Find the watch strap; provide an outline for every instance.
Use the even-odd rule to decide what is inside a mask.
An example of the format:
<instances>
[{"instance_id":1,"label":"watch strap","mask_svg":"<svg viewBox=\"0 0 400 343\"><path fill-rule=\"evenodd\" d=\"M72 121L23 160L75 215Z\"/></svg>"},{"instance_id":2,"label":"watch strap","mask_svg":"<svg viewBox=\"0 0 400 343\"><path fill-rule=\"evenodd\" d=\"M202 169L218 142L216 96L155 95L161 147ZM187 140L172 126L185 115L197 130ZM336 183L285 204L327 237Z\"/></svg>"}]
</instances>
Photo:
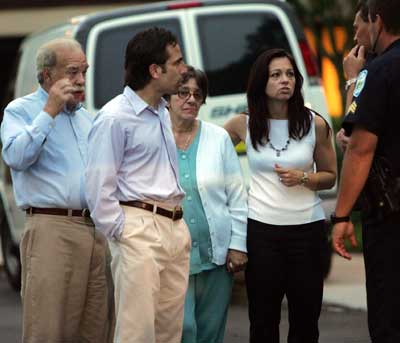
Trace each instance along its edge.
<instances>
[{"instance_id":1,"label":"watch strap","mask_svg":"<svg viewBox=\"0 0 400 343\"><path fill-rule=\"evenodd\" d=\"M347 91L350 87L353 84L357 82L357 76L356 78L352 78L346 81L345 84L345 90Z\"/></svg>"},{"instance_id":2,"label":"watch strap","mask_svg":"<svg viewBox=\"0 0 400 343\"><path fill-rule=\"evenodd\" d=\"M348 222L350 221L350 217L349 215L347 216L342 216L340 217L335 215L337 214L333 213L332 213L330 217L332 225L333 224L335 224L343 222Z\"/></svg>"}]
</instances>

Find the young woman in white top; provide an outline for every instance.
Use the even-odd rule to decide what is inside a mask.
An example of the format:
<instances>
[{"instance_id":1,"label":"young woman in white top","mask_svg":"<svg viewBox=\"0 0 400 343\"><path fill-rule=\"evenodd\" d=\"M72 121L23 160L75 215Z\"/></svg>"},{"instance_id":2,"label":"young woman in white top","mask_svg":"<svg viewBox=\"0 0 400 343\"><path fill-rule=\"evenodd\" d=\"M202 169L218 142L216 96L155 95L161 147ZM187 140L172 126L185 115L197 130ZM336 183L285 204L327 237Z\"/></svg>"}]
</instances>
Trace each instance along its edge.
<instances>
[{"instance_id":1,"label":"young woman in white top","mask_svg":"<svg viewBox=\"0 0 400 343\"><path fill-rule=\"evenodd\" d=\"M250 343L279 343L279 326L282 298L287 295L290 327L288 342L305 343L317 343L319 338L318 323L322 301L323 284L322 249L326 239L324 214L316 191L333 187L336 179L336 159L331 137L331 130L324 119L305 107L301 91L303 79L291 55L281 49L273 49L260 54L250 73L247 92L249 114L238 114L224 125L235 144L242 141L246 143L251 175L248 203L249 210L247 244L248 252L248 263L246 271L246 281L249 303Z\"/></svg>"}]
</instances>

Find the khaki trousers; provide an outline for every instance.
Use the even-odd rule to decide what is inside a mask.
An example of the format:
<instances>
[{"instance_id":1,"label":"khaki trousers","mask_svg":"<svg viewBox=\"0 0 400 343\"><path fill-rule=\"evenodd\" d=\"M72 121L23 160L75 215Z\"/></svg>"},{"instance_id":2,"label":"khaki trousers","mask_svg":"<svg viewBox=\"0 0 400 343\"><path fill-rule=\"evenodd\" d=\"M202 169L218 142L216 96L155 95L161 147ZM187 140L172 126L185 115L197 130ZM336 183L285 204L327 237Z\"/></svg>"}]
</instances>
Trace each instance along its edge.
<instances>
[{"instance_id":1,"label":"khaki trousers","mask_svg":"<svg viewBox=\"0 0 400 343\"><path fill-rule=\"evenodd\" d=\"M74 343L87 342L100 343L112 341L114 322L113 288L110 270L110 256L106 240L102 234L95 231L94 226L89 218L34 214L27 216L25 231L20 245L22 270L22 287L21 292L23 308L23 343Z\"/></svg>"},{"instance_id":2,"label":"khaki trousers","mask_svg":"<svg viewBox=\"0 0 400 343\"><path fill-rule=\"evenodd\" d=\"M114 343L181 343L185 295L188 283L189 267L189 256L191 244L190 234L184 220L173 221L169 218L161 216L145 210L123 206L125 214L125 225L120 240L110 242L111 251L113 256L112 263L112 269L115 286L116 320Z\"/></svg>"}]
</instances>

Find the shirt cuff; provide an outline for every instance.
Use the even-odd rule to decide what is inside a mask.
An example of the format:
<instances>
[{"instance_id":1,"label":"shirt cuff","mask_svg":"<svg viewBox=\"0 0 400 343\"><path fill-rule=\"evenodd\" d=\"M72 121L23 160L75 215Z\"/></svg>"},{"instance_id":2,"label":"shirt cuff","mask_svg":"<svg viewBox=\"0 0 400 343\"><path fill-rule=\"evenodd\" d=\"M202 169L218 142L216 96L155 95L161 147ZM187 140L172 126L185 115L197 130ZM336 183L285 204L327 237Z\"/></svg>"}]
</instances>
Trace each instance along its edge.
<instances>
[{"instance_id":1,"label":"shirt cuff","mask_svg":"<svg viewBox=\"0 0 400 343\"><path fill-rule=\"evenodd\" d=\"M47 112L43 111L41 111L37 117L33 120L32 126L34 127L34 131L37 131L36 130L42 134L46 137L54 127L55 125L55 119L48 114Z\"/></svg>"},{"instance_id":2,"label":"shirt cuff","mask_svg":"<svg viewBox=\"0 0 400 343\"><path fill-rule=\"evenodd\" d=\"M246 237L242 238L243 237L238 237L232 236L231 239L230 246L229 244L229 249L241 251L245 253L247 253L246 242Z\"/></svg>"}]
</instances>

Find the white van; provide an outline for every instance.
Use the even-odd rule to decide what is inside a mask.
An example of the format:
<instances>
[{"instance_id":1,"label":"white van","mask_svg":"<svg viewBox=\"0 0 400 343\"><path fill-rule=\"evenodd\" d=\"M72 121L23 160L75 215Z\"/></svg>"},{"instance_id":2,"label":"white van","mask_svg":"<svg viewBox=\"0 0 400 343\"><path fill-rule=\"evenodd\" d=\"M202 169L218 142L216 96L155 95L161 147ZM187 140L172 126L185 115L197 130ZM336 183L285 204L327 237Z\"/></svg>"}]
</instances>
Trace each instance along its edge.
<instances>
[{"instance_id":1,"label":"white van","mask_svg":"<svg viewBox=\"0 0 400 343\"><path fill-rule=\"evenodd\" d=\"M20 60L15 85L14 98L33 92L37 87L35 64L35 57L38 47L47 41L57 37L73 37L81 43L90 66L87 73L86 92L86 107L93 115L109 100L123 90L123 68L125 47L129 39L136 33L149 27L158 26L169 29L178 37L186 63L206 71L210 87L206 105L202 107L200 114L201 119L222 125L232 116L246 109L245 89L249 71L257 56L265 49L279 47L291 51L304 78L304 95L306 104L325 116L330 123L324 92L321 86L317 68L303 31L291 6L284 1L263 1L251 0L245 1L205 0L201 1L164 2L131 7L74 18L69 22L33 35L24 41L20 50ZM0 184L1 197L2 233L3 251L6 271L14 288L19 287L19 256L16 248L23 228L23 212L16 209L12 196L10 178L3 178ZM335 203L336 189L322 192L323 203L328 219ZM244 173L249 174L245 154L240 154Z\"/></svg>"}]
</instances>

